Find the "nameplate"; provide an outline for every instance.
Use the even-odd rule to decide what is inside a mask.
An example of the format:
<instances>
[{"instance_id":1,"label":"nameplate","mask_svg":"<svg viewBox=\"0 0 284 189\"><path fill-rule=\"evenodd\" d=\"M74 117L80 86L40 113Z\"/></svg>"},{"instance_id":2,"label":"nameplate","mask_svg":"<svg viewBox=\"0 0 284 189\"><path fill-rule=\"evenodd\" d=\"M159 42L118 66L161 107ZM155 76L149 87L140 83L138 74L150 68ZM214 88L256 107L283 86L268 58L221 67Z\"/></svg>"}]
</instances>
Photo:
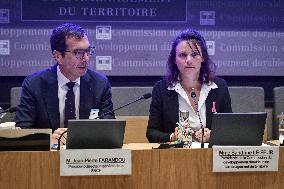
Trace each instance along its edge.
<instances>
[{"instance_id":1,"label":"nameplate","mask_svg":"<svg viewBox=\"0 0 284 189\"><path fill-rule=\"evenodd\" d=\"M279 146L264 146L260 147L250 146L213 146L213 172L232 172L255 171L278 171L279 150Z\"/></svg>"},{"instance_id":2,"label":"nameplate","mask_svg":"<svg viewBox=\"0 0 284 189\"><path fill-rule=\"evenodd\" d=\"M73 176L94 175L131 175L131 150L113 149L72 149L68 150L60 150L60 176Z\"/></svg>"}]
</instances>

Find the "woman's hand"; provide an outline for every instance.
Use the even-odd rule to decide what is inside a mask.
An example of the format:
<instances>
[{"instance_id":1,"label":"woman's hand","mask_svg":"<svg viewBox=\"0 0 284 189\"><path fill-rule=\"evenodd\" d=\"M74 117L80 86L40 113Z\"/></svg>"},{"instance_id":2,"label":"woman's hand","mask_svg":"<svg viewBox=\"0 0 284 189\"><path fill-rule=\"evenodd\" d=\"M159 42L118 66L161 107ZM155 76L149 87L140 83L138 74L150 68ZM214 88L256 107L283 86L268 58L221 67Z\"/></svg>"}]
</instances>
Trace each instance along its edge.
<instances>
[{"instance_id":1,"label":"woman's hand","mask_svg":"<svg viewBox=\"0 0 284 189\"><path fill-rule=\"evenodd\" d=\"M175 127L175 132L171 134L170 141L171 142L173 142L177 140L178 138L178 127Z\"/></svg>"},{"instance_id":2,"label":"woman's hand","mask_svg":"<svg viewBox=\"0 0 284 189\"><path fill-rule=\"evenodd\" d=\"M204 133L203 142L209 142L211 130L207 128L204 128ZM195 137L198 142L201 142L202 138L202 129L199 130L194 133L194 135Z\"/></svg>"}]
</instances>

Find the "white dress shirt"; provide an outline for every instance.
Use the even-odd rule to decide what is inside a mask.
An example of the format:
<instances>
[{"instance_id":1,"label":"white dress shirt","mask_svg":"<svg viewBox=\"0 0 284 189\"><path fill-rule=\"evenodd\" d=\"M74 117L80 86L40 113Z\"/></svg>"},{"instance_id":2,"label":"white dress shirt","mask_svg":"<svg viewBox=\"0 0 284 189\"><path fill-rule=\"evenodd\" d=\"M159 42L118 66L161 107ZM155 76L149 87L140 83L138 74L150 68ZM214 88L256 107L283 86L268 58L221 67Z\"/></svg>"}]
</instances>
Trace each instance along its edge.
<instances>
[{"instance_id":1,"label":"white dress shirt","mask_svg":"<svg viewBox=\"0 0 284 189\"><path fill-rule=\"evenodd\" d=\"M66 96L68 89L68 88L66 84L67 83L71 81L65 77L61 72L59 68L59 66L57 66L57 70L58 88L58 94L59 104L60 122L60 127L64 127L65 109L65 102ZM79 108L80 90L80 78L79 78L74 81L71 82L75 82L75 86L74 84L73 90L75 97L75 103L76 115L76 119L79 119Z\"/></svg>"},{"instance_id":2,"label":"white dress shirt","mask_svg":"<svg viewBox=\"0 0 284 189\"><path fill-rule=\"evenodd\" d=\"M179 81L173 87L169 87L166 89L171 90L175 90L178 94L178 98L179 110L185 110L189 111L189 122L190 126L193 130L197 130L201 129L201 125L199 119L199 118L193 107L191 105L188 97L185 91L182 87ZM200 95L198 103L198 109L203 127L206 127L206 106L205 101L211 89L215 89L219 87L213 82L211 82L210 85L204 84L201 87Z\"/></svg>"}]
</instances>

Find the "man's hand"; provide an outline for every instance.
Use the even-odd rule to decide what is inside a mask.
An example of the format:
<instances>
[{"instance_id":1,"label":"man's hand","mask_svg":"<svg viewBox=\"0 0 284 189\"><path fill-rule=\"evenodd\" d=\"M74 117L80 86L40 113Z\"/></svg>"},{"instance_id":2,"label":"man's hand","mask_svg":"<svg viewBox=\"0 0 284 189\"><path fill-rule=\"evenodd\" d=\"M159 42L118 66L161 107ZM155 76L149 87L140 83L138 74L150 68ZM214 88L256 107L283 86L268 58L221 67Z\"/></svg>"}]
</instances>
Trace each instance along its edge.
<instances>
[{"instance_id":1,"label":"man's hand","mask_svg":"<svg viewBox=\"0 0 284 189\"><path fill-rule=\"evenodd\" d=\"M58 140L60 136L63 132L67 130L67 128L59 128L53 132L52 137L52 144L57 144L58 142ZM64 145L66 144L67 133L66 133L62 136L61 140L61 144Z\"/></svg>"}]
</instances>

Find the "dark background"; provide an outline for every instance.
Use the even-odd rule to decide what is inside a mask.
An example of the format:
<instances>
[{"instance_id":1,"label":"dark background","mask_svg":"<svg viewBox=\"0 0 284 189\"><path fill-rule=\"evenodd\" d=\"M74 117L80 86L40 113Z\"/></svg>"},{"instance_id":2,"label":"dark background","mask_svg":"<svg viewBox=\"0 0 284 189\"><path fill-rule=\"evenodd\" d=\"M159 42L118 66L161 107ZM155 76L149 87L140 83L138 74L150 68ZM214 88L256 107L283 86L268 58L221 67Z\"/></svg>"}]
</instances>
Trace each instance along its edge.
<instances>
[{"instance_id":1,"label":"dark background","mask_svg":"<svg viewBox=\"0 0 284 189\"><path fill-rule=\"evenodd\" d=\"M199 30L207 40L215 43L214 52L211 57L218 67L217 74L226 80L229 86L259 86L265 89L265 106L273 108L273 87L284 86L284 1L278 0L248 0L244 1L234 0L180 0L139 2L139 0L133 1L116 1L96 3L95 1L57 0L0 0L0 106L7 109L10 105L10 91L11 87L21 86L23 80L27 75L48 67L53 64L49 46L49 38L52 28L64 22L72 22L80 25L86 29L91 43L97 47L96 56L111 56L111 70L98 70L95 57L90 64L90 68L102 72L108 76L112 86L153 86L155 82L161 79L164 72L171 42L177 33L189 27ZM81 7L96 8L119 8L123 7L127 10L137 10L154 8L156 12L154 16L118 15L113 16L105 15L84 15L79 11ZM111 27L112 39L97 39L96 32L99 25ZM23 34L18 37L12 36L8 32L25 29L35 31L46 31L43 35L36 35ZM32 43L47 44L46 49L34 50L19 49L15 46L27 45ZM59 15L59 7L74 7L77 11L72 15ZM9 40L10 50L9 54L1 54L1 40ZM125 51L121 51L109 45L117 46L122 45L130 46L141 45L142 49L132 49ZM19 61L32 60L39 63L37 66L29 65L11 66L15 61ZM136 35L140 31L159 31L162 33L156 36ZM152 64L135 66L135 62L146 62L159 62L158 66ZM223 33L226 36L211 36L212 32ZM41 65L39 61L46 61L50 65ZM158 49L149 49L147 45L152 45ZM278 64L274 65L272 60L278 60ZM126 61L130 61L129 66L122 63ZM248 63L242 66L242 60ZM166 48L161 48L164 43ZM268 37L268 34L276 35ZM224 45L230 49L224 49ZM234 65L229 63L234 61Z\"/></svg>"}]
</instances>

